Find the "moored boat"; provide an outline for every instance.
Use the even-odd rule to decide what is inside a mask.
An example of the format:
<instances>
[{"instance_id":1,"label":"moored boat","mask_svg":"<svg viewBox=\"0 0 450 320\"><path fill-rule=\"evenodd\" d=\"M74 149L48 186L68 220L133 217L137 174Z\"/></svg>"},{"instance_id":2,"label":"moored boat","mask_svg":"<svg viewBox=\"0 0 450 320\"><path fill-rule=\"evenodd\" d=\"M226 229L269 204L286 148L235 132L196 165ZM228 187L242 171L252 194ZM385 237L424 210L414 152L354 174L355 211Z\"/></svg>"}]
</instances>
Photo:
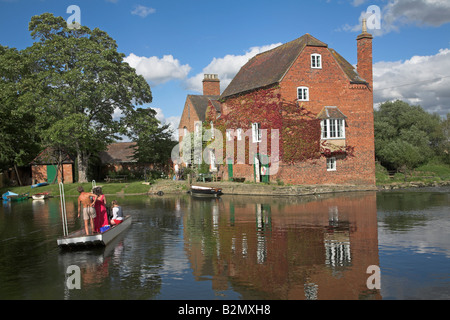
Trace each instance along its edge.
<instances>
[{"instance_id":1,"label":"moored boat","mask_svg":"<svg viewBox=\"0 0 450 320\"><path fill-rule=\"evenodd\" d=\"M49 192L42 192L44 193L40 193L34 194L32 196L33 200L43 200L48 198L49 196Z\"/></svg>"},{"instance_id":2,"label":"moored boat","mask_svg":"<svg viewBox=\"0 0 450 320\"><path fill-rule=\"evenodd\" d=\"M190 190L190 194L195 197L218 197L222 195L222 189L220 188L211 187L195 186L191 186Z\"/></svg>"},{"instance_id":3,"label":"moored boat","mask_svg":"<svg viewBox=\"0 0 450 320\"><path fill-rule=\"evenodd\" d=\"M13 196L18 196L18 194L10 191L7 192L3 194L2 195L3 200L7 201L11 200L10 197Z\"/></svg>"},{"instance_id":4,"label":"moored boat","mask_svg":"<svg viewBox=\"0 0 450 320\"><path fill-rule=\"evenodd\" d=\"M2 195L3 200L10 201L20 201L25 200L29 198L29 194L27 193L23 194L19 194L9 191Z\"/></svg>"},{"instance_id":5,"label":"moored boat","mask_svg":"<svg viewBox=\"0 0 450 320\"><path fill-rule=\"evenodd\" d=\"M66 237L61 238L57 239L57 243L59 247L63 248L78 247L105 246L130 226L132 221L132 216L126 216L122 223L114 226L102 233L95 234L91 235L86 235L84 229L76 231L70 234Z\"/></svg>"}]
</instances>

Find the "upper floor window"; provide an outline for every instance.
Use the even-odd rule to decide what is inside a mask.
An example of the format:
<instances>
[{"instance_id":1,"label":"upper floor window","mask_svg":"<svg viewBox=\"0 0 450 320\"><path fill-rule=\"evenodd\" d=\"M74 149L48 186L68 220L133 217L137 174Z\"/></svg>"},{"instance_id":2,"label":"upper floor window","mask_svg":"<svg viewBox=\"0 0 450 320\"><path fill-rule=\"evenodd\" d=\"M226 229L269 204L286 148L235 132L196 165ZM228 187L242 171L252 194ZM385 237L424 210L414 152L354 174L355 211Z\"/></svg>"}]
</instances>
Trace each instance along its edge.
<instances>
[{"instance_id":1,"label":"upper floor window","mask_svg":"<svg viewBox=\"0 0 450 320\"><path fill-rule=\"evenodd\" d=\"M311 54L311 68L315 68L320 69L322 68L322 59L320 54L314 53L316 54Z\"/></svg>"},{"instance_id":2,"label":"upper floor window","mask_svg":"<svg viewBox=\"0 0 450 320\"><path fill-rule=\"evenodd\" d=\"M345 120L343 119L325 119L321 120L321 135L322 139L344 139L345 137Z\"/></svg>"},{"instance_id":3,"label":"upper floor window","mask_svg":"<svg viewBox=\"0 0 450 320\"><path fill-rule=\"evenodd\" d=\"M305 87L298 87L297 90L297 99L300 101L309 101L309 88Z\"/></svg>"}]
</instances>

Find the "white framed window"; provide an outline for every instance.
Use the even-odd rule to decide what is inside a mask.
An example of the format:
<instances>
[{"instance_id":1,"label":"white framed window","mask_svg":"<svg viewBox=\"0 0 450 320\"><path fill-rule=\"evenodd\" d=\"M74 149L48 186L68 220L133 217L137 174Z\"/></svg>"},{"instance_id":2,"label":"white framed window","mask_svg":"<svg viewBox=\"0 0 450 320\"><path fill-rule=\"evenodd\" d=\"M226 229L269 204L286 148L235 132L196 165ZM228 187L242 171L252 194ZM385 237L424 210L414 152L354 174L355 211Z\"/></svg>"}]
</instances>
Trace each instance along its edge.
<instances>
[{"instance_id":1,"label":"white framed window","mask_svg":"<svg viewBox=\"0 0 450 320\"><path fill-rule=\"evenodd\" d=\"M252 143L261 142L261 134L260 123L252 123Z\"/></svg>"},{"instance_id":2,"label":"white framed window","mask_svg":"<svg viewBox=\"0 0 450 320\"><path fill-rule=\"evenodd\" d=\"M226 137L227 141L232 141L233 137L232 136L232 132L234 131L230 130L227 130L226 133Z\"/></svg>"},{"instance_id":3,"label":"white framed window","mask_svg":"<svg viewBox=\"0 0 450 320\"><path fill-rule=\"evenodd\" d=\"M309 101L309 88L307 87L298 87L297 90L297 99L300 101Z\"/></svg>"},{"instance_id":4,"label":"white framed window","mask_svg":"<svg viewBox=\"0 0 450 320\"><path fill-rule=\"evenodd\" d=\"M242 129L240 128L239 127L236 131L236 136L238 141L241 141L242 139Z\"/></svg>"},{"instance_id":5,"label":"white framed window","mask_svg":"<svg viewBox=\"0 0 450 320\"><path fill-rule=\"evenodd\" d=\"M195 123L195 133L198 133L196 134L200 133L201 129L201 122L197 121Z\"/></svg>"},{"instance_id":6,"label":"white framed window","mask_svg":"<svg viewBox=\"0 0 450 320\"><path fill-rule=\"evenodd\" d=\"M315 54L311 54L311 68L320 69L322 68L322 58L320 54L314 53Z\"/></svg>"},{"instance_id":7,"label":"white framed window","mask_svg":"<svg viewBox=\"0 0 450 320\"><path fill-rule=\"evenodd\" d=\"M321 120L321 138L324 139L344 139L345 137L345 120L343 119L325 119Z\"/></svg>"},{"instance_id":8,"label":"white framed window","mask_svg":"<svg viewBox=\"0 0 450 320\"><path fill-rule=\"evenodd\" d=\"M331 157L326 159L327 171L336 171L336 159L335 157Z\"/></svg>"},{"instance_id":9,"label":"white framed window","mask_svg":"<svg viewBox=\"0 0 450 320\"><path fill-rule=\"evenodd\" d=\"M210 128L211 132L211 139L214 139L215 138L214 133L214 126L213 121L210 121L211 130Z\"/></svg>"}]
</instances>

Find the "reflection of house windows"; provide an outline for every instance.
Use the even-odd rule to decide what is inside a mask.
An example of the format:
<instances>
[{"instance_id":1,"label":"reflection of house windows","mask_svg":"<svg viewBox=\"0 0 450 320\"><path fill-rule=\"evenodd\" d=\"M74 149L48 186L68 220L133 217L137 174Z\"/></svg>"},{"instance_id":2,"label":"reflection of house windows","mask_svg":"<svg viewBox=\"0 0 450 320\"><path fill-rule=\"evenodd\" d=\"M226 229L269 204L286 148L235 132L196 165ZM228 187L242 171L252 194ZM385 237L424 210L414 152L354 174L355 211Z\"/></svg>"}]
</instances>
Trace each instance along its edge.
<instances>
[{"instance_id":1,"label":"reflection of house windows","mask_svg":"<svg viewBox=\"0 0 450 320\"><path fill-rule=\"evenodd\" d=\"M327 233L325 233L324 245L325 247L325 263L333 268L338 267L343 267L351 265L350 239L348 226L345 228L345 221L339 222L339 214L337 206L332 206L328 208L329 213L328 217L329 221L329 228Z\"/></svg>"},{"instance_id":2,"label":"reflection of house windows","mask_svg":"<svg viewBox=\"0 0 450 320\"><path fill-rule=\"evenodd\" d=\"M267 248L266 239L263 232L265 229L266 225L268 222L268 217L266 217L267 213L264 209L262 204L257 204L256 207L256 214L257 236L257 248L256 252L257 258L257 264L261 264L265 262L267 257Z\"/></svg>"},{"instance_id":3,"label":"reflection of house windows","mask_svg":"<svg viewBox=\"0 0 450 320\"><path fill-rule=\"evenodd\" d=\"M317 300L318 298L318 285L314 283L305 283L304 286L304 291L306 299L307 300Z\"/></svg>"}]
</instances>

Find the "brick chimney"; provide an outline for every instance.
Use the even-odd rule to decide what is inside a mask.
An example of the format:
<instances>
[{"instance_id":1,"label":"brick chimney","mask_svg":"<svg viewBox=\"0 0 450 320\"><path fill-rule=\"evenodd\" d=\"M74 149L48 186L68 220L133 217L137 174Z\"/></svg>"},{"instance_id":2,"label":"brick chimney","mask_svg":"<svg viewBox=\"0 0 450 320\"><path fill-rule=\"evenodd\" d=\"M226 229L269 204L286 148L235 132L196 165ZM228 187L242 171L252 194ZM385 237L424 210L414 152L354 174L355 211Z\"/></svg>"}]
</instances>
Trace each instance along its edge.
<instances>
[{"instance_id":1,"label":"brick chimney","mask_svg":"<svg viewBox=\"0 0 450 320\"><path fill-rule=\"evenodd\" d=\"M367 32L367 26L366 19L362 19L362 33L357 36L357 71L360 76L369 83L371 89L373 87L373 69L372 46L372 42L373 36Z\"/></svg>"},{"instance_id":2,"label":"brick chimney","mask_svg":"<svg viewBox=\"0 0 450 320\"><path fill-rule=\"evenodd\" d=\"M220 81L217 74L204 74L203 85L203 95L212 95L219 96L220 94Z\"/></svg>"}]
</instances>

